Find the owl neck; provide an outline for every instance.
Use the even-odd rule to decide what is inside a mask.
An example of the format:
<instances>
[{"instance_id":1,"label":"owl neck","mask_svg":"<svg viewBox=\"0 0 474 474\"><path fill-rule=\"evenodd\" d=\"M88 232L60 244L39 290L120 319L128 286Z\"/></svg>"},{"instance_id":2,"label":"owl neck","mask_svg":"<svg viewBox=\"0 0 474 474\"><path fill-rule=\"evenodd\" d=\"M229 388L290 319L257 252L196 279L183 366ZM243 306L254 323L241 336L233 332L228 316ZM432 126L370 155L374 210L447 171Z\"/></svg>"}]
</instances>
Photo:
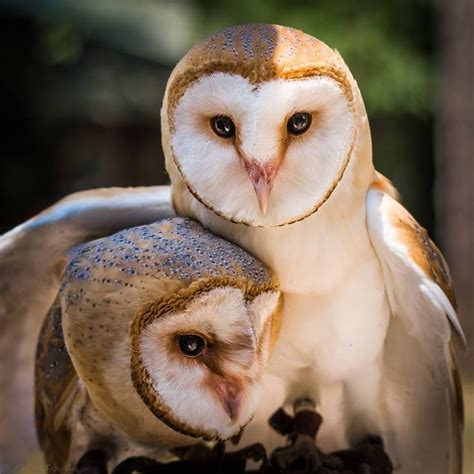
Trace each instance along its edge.
<instances>
[{"instance_id":1,"label":"owl neck","mask_svg":"<svg viewBox=\"0 0 474 474\"><path fill-rule=\"evenodd\" d=\"M372 150L369 124L360 96L357 105L357 132L348 165L341 179L328 199L311 215L301 221L280 227L254 227L233 223L217 215L202 204L191 194L174 166L167 166L173 185L173 204L178 214L194 218L213 232L239 245L254 255L276 272L283 290L287 292L305 292L320 293L329 292L340 286L355 269L364 265L364 261L373 260L374 254L366 226L366 196L371 183L377 178L372 161Z\"/></svg>"},{"instance_id":2,"label":"owl neck","mask_svg":"<svg viewBox=\"0 0 474 474\"><path fill-rule=\"evenodd\" d=\"M301 292L322 293L329 292L347 278L347 275L373 255L373 250L369 240L366 224L365 198L369 184L364 185L360 176L355 180L350 172L345 176L332 195L317 212L300 222L280 227L253 227L232 223L220 217L205 207L188 192L184 184L177 188L177 211L198 220L211 231L239 245L254 255L275 271L285 292Z\"/></svg>"}]
</instances>

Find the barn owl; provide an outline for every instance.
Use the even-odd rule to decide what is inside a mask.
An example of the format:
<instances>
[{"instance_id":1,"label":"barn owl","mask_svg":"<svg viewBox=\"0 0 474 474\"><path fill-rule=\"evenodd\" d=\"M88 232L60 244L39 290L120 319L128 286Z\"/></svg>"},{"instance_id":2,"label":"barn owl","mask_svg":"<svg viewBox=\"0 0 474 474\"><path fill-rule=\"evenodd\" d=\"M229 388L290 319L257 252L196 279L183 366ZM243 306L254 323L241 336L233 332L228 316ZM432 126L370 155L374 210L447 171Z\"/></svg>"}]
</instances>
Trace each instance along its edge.
<instances>
[{"instance_id":1,"label":"barn owl","mask_svg":"<svg viewBox=\"0 0 474 474\"><path fill-rule=\"evenodd\" d=\"M281 333L270 362L258 414L246 431L242 442L263 441L269 450L282 441L270 432L265 419L279 405L305 395L316 400L324 420L319 444L328 451L354 445L372 435L381 435L395 466L403 473L461 473L462 399L453 346L455 337L464 338L456 313L452 283L444 258L423 229L400 203L390 182L373 169L370 129L359 87L339 53L313 37L294 29L271 25L246 25L225 29L193 47L176 66L168 82L162 110L163 146L171 182L173 206L178 214L192 217L214 232L240 245L277 272L284 298Z\"/></svg>"},{"instance_id":2,"label":"barn owl","mask_svg":"<svg viewBox=\"0 0 474 474\"><path fill-rule=\"evenodd\" d=\"M260 377L279 329L279 294L277 281L266 267L239 247L213 235L188 218L173 218L149 225L132 228L75 248L62 280L59 300L45 319L40 335L36 365L36 419L40 443L50 470L72 468L80 453L93 449L106 449L112 465L131 454L162 458L168 449L191 444L201 440L226 439L240 432L253 416L260 388Z\"/></svg>"}]
</instances>

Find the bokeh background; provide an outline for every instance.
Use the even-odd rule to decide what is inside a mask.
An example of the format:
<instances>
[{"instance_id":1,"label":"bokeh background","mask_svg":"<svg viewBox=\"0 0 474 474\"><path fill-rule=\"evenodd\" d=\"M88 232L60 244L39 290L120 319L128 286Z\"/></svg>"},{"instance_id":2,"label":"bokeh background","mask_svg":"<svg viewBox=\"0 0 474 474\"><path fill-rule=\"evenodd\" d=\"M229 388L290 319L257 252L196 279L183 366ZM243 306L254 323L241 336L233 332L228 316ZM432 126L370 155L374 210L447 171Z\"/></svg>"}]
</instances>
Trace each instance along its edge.
<instances>
[{"instance_id":1,"label":"bokeh background","mask_svg":"<svg viewBox=\"0 0 474 474\"><path fill-rule=\"evenodd\" d=\"M311 1L293 0L183 0L177 1L129 0L0 0L0 192L0 232L4 232L70 192L98 186L166 184L160 140L159 111L167 77L182 54L204 36L230 24L257 22L278 23L298 28L318 37L340 51L354 73L366 102L373 134L376 167L392 179L401 192L405 205L431 234L447 256L457 288L461 318L469 341L474 341L473 301L474 287L472 282L474 209L473 183L474 121L474 0L315 0ZM474 472L474 349L460 357L466 391L466 474Z\"/></svg>"}]
</instances>

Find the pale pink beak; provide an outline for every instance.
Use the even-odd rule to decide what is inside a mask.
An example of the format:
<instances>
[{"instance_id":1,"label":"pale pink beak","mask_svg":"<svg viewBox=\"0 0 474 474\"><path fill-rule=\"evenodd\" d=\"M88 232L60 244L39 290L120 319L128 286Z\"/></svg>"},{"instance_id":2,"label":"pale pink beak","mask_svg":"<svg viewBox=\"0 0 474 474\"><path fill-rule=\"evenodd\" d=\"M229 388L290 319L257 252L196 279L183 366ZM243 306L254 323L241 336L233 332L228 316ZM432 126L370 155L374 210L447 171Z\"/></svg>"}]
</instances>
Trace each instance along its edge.
<instances>
[{"instance_id":1,"label":"pale pink beak","mask_svg":"<svg viewBox=\"0 0 474 474\"><path fill-rule=\"evenodd\" d=\"M256 193L258 202L261 212L265 215L267 211L269 195L270 195L272 187L272 183L268 183L263 177L256 180L257 181L252 181L253 186Z\"/></svg>"},{"instance_id":2,"label":"pale pink beak","mask_svg":"<svg viewBox=\"0 0 474 474\"><path fill-rule=\"evenodd\" d=\"M223 400L223 406L225 411L231 420L235 421L239 418L241 410L242 400L242 396L240 392L234 396L230 396L224 399Z\"/></svg>"},{"instance_id":3,"label":"pale pink beak","mask_svg":"<svg viewBox=\"0 0 474 474\"><path fill-rule=\"evenodd\" d=\"M256 194L258 202L261 212L265 215L267 211L269 197L273 187L273 182L280 166L274 162L269 162L262 164L254 161L250 162L245 161L245 167Z\"/></svg>"},{"instance_id":4,"label":"pale pink beak","mask_svg":"<svg viewBox=\"0 0 474 474\"><path fill-rule=\"evenodd\" d=\"M234 384L229 382L221 381L217 386L217 391L223 408L226 413L232 421L236 421L239 417L241 412L243 397L241 390Z\"/></svg>"}]
</instances>

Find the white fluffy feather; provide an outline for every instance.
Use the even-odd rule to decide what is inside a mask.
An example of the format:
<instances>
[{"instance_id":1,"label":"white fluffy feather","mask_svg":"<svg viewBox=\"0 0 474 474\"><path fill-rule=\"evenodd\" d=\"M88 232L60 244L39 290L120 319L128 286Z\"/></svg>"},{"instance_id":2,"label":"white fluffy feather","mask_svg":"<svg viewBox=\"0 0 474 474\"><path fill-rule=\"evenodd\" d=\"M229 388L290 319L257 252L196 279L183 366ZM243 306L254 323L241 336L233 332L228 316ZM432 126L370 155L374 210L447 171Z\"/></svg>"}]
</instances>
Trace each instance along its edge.
<instances>
[{"instance_id":1,"label":"white fluffy feather","mask_svg":"<svg viewBox=\"0 0 474 474\"><path fill-rule=\"evenodd\" d=\"M463 335L455 311L441 288L428 277L409 255L409 248L400 241L389 218L396 209L406 213L392 198L377 191L369 191L367 199L368 213L368 227L373 244L381 261L393 316L387 338L384 356L385 367L383 381L383 390L388 414L384 428L387 434L388 446L398 462L402 472L459 473L462 467L460 437L461 421L457 417L457 398L453 370L455 366L450 347L452 336L449 322Z\"/></svg>"}]
</instances>

